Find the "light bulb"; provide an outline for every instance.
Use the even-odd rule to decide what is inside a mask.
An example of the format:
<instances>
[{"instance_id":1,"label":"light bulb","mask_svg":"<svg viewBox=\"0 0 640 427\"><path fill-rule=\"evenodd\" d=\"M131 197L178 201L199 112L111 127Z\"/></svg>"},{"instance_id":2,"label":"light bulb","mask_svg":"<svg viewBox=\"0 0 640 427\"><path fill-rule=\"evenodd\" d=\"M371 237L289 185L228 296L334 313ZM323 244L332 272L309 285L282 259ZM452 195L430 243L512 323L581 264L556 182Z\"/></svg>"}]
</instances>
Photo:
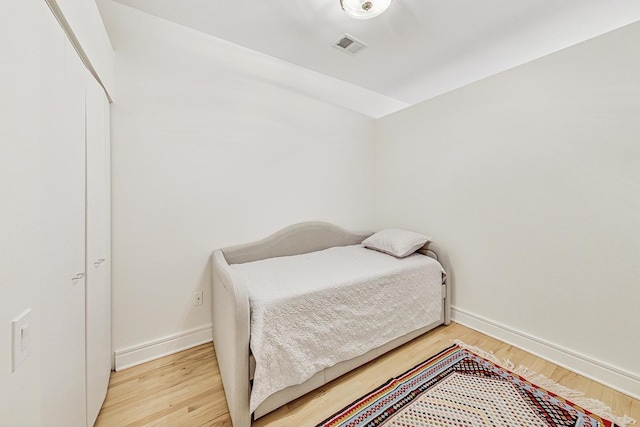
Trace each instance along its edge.
<instances>
[{"instance_id":1,"label":"light bulb","mask_svg":"<svg viewBox=\"0 0 640 427\"><path fill-rule=\"evenodd\" d=\"M340 0L340 3L343 10L350 16L357 19L368 19L379 15L388 9L392 0Z\"/></svg>"}]
</instances>

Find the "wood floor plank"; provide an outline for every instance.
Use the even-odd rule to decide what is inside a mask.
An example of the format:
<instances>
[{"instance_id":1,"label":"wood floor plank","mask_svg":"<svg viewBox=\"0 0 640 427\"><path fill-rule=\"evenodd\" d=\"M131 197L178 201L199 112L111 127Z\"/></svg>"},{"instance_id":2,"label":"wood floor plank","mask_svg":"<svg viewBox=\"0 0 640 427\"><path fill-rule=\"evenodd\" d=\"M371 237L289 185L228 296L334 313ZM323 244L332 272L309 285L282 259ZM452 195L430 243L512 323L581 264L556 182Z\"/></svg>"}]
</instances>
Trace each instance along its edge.
<instances>
[{"instance_id":1,"label":"wood floor plank","mask_svg":"<svg viewBox=\"0 0 640 427\"><path fill-rule=\"evenodd\" d=\"M351 402L387 381L420 363L430 356L452 345L452 340L457 339L495 354L500 360L509 359L516 365L523 365L569 388L584 391L588 397L598 399L611 407L616 414L627 415L640 420L640 401L634 399L521 350L453 322L450 326L442 326L302 397L255 421L253 427L295 427L313 426ZM96 422L96 427L127 426L201 426L232 427L230 420L213 345L207 344L112 374L106 400Z\"/></svg>"},{"instance_id":2,"label":"wood floor plank","mask_svg":"<svg viewBox=\"0 0 640 427\"><path fill-rule=\"evenodd\" d=\"M631 405L631 409L629 415L630 417L634 419L639 423L640 423L640 400L638 400L632 399Z\"/></svg>"}]
</instances>

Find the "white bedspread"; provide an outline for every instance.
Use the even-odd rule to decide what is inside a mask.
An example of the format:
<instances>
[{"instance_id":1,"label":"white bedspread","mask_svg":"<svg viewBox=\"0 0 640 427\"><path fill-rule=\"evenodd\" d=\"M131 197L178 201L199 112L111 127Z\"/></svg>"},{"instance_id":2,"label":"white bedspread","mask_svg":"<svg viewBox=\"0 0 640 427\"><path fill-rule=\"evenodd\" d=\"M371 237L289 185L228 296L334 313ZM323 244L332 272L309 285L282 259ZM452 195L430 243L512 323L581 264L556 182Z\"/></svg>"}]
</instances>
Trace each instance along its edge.
<instances>
[{"instance_id":1,"label":"white bedspread","mask_svg":"<svg viewBox=\"0 0 640 427\"><path fill-rule=\"evenodd\" d=\"M251 313L251 329L250 346L256 361L256 367L250 402L251 413L270 395L289 386L300 384L318 372L339 362L353 358L403 335L438 321L442 310L441 284L443 270L438 262L424 255L416 254L400 259L356 245L332 248L308 254L274 258L232 266L241 276L248 289Z\"/></svg>"}]
</instances>

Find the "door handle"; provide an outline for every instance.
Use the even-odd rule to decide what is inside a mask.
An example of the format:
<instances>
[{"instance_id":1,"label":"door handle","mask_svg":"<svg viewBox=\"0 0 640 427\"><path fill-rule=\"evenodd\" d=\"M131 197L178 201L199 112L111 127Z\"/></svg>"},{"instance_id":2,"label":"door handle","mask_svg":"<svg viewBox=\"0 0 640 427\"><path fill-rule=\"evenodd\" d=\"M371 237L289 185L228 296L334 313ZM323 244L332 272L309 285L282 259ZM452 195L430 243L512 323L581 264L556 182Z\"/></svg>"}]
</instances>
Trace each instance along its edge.
<instances>
[{"instance_id":1,"label":"door handle","mask_svg":"<svg viewBox=\"0 0 640 427\"><path fill-rule=\"evenodd\" d=\"M106 259L100 259L95 262L94 263L94 267L96 268L100 266L105 260Z\"/></svg>"},{"instance_id":2,"label":"door handle","mask_svg":"<svg viewBox=\"0 0 640 427\"><path fill-rule=\"evenodd\" d=\"M76 281L81 279L85 277L86 273L79 273L75 276L77 277L72 278L73 281Z\"/></svg>"}]
</instances>

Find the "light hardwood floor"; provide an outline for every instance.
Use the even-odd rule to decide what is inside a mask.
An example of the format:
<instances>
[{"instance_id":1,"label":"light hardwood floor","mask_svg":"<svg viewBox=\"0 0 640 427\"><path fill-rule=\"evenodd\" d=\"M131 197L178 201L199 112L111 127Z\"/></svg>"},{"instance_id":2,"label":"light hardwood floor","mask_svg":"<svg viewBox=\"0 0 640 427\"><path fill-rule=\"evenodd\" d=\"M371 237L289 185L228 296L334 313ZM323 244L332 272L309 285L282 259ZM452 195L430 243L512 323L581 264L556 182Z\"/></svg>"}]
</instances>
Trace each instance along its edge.
<instances>
[{"instance_id":1,"label":"light hardwood floor","mask_svg":"<svg viewBox=\"0 0 640 427\"><path fill-rule=\"evenodd\" d=\"M451 339L459 339L467 343L495 353L500 359L508 358L517 366L521 364L556 381L564 386L585 392L587 396L603 401L619 415L628 415L640 421L640 401L634 399L518 349L453 322L450 326L442 326L273 412L254 422L253 426L283 426L292 427L313 426L367 392L452 344ZM212 344L206 344L192 349L116 373L112 374L106 399L95 426L231 426L219 372Z\"/></svg>"}]
</instances>

